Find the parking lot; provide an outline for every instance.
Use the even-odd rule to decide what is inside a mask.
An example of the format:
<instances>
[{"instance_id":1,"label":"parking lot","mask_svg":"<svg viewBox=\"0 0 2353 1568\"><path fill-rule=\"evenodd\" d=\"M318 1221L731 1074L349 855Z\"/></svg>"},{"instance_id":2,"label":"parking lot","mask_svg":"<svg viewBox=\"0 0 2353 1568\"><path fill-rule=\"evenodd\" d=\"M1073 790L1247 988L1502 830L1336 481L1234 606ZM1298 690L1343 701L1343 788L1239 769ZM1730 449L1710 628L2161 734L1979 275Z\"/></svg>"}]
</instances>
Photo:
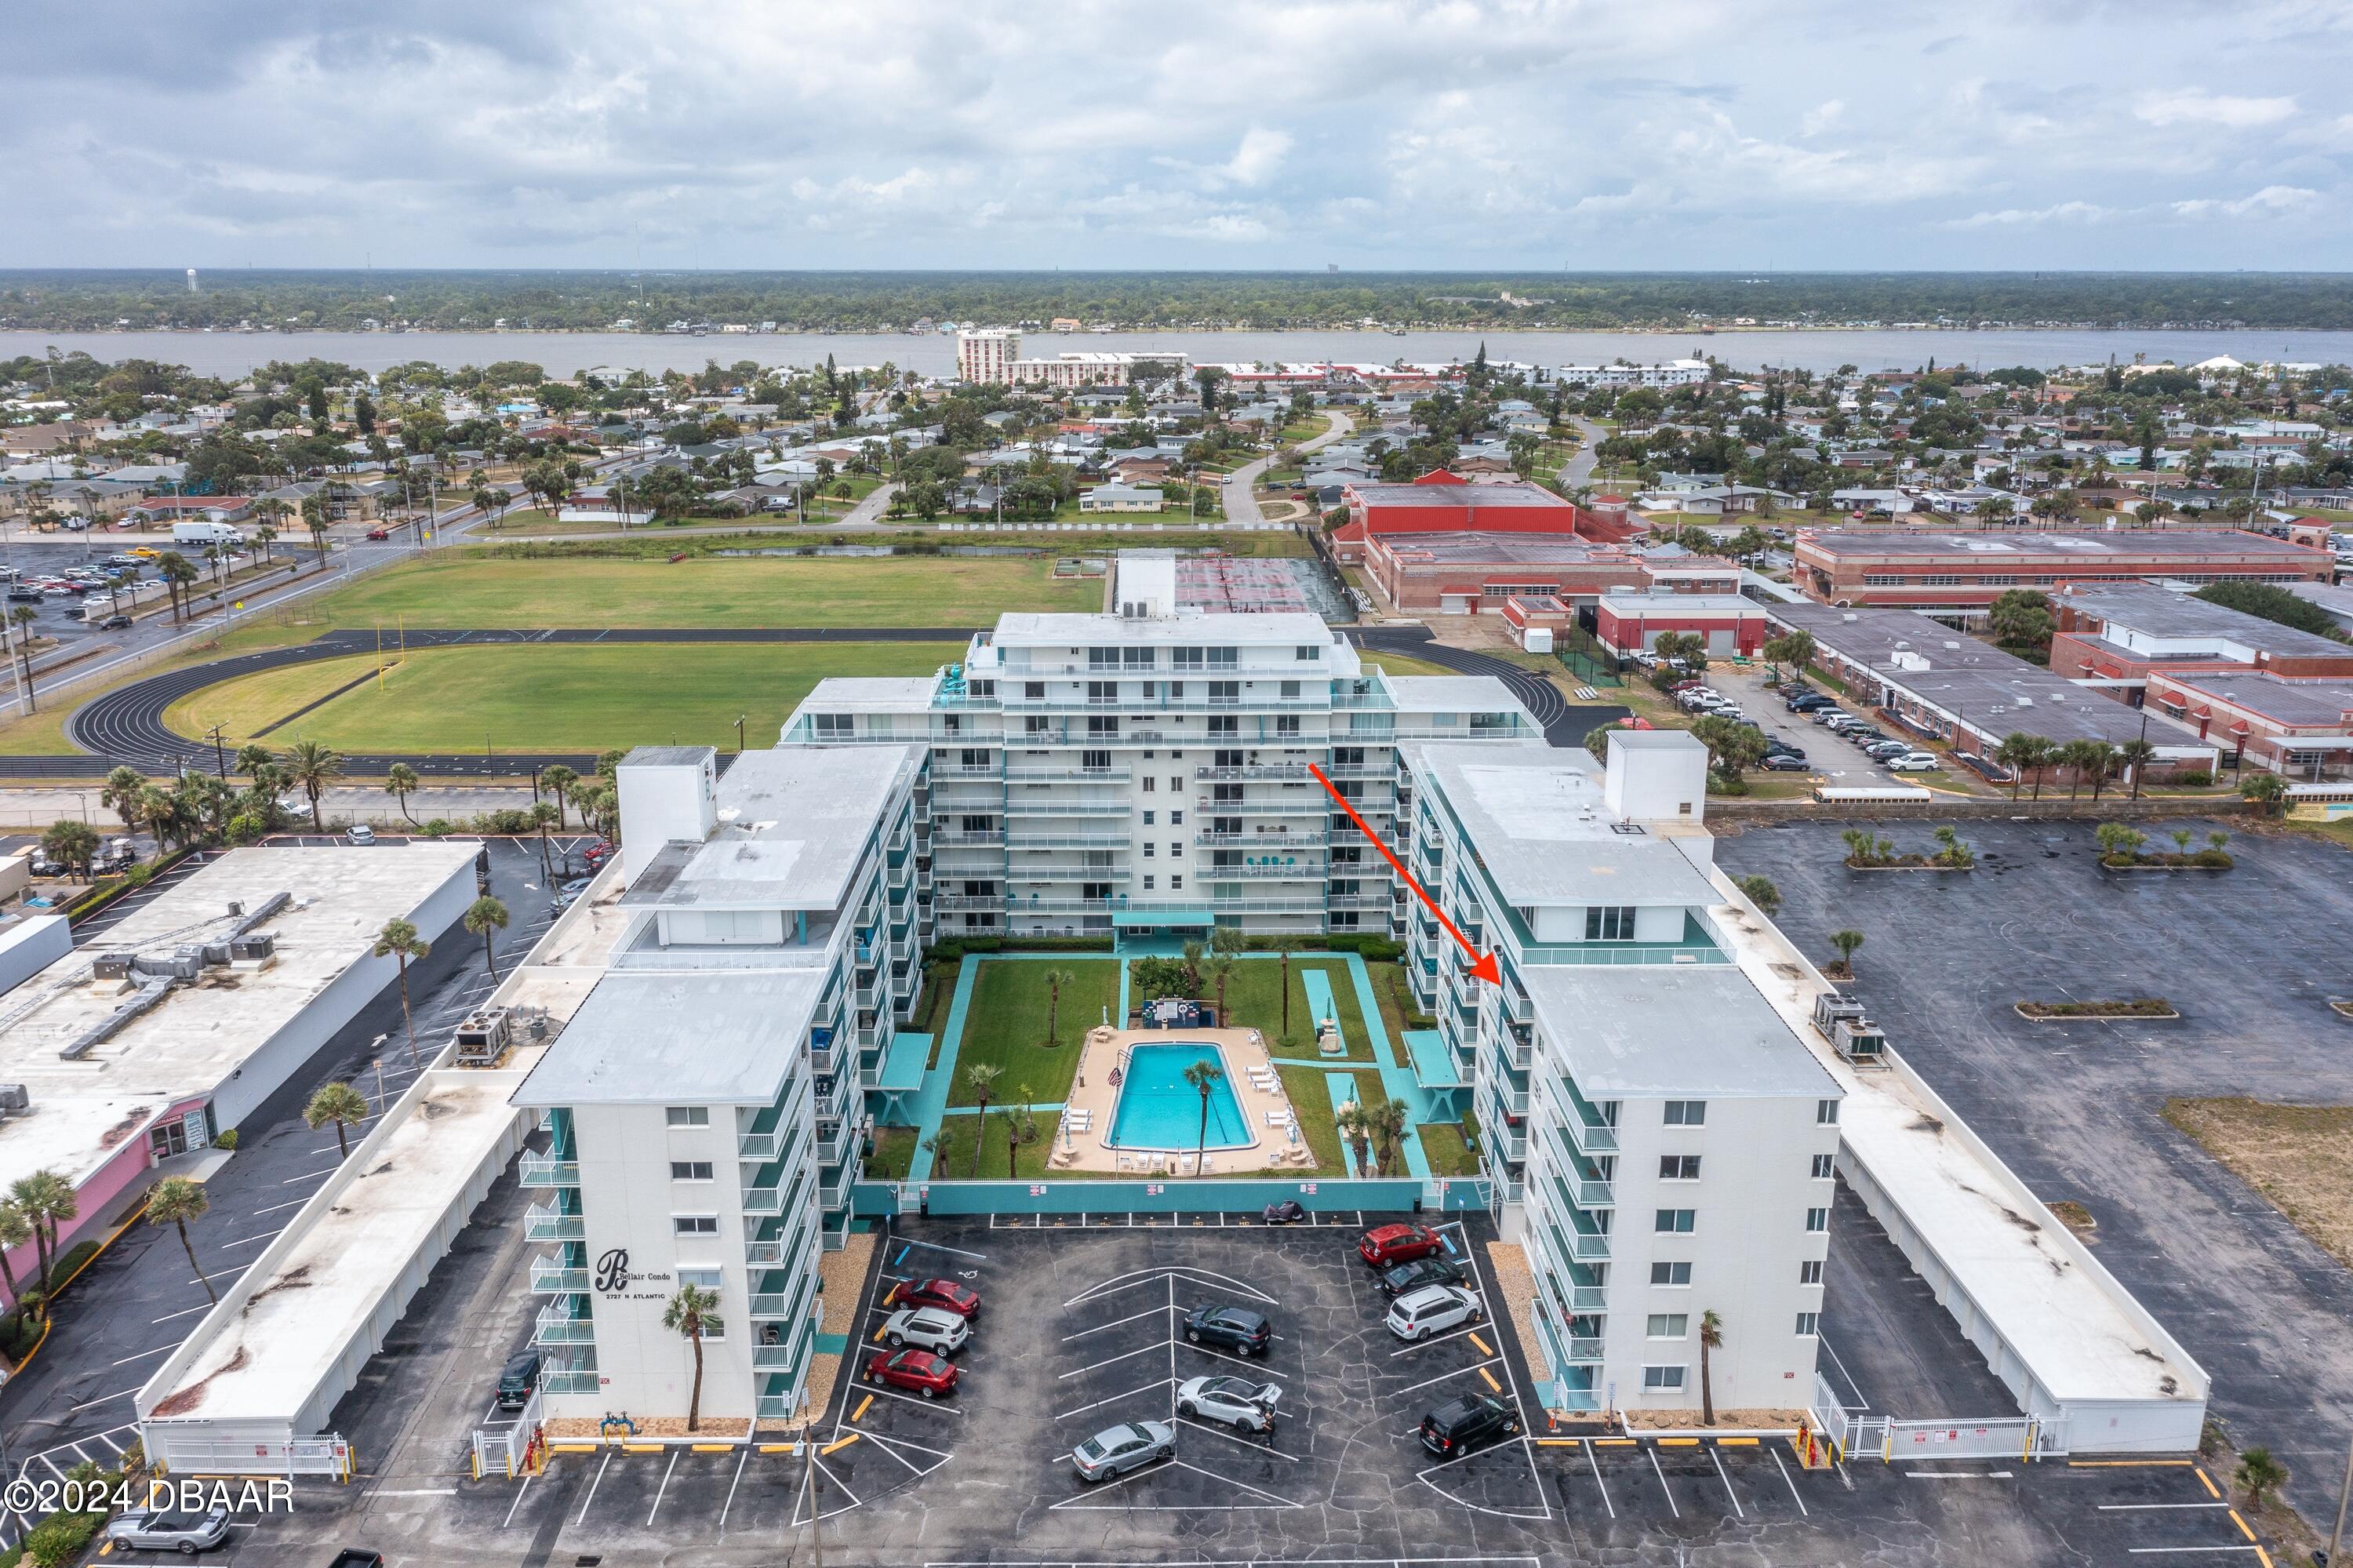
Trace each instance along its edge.
<instances>
[{"instance_id":1,"label":"parking lot","mask_svg":"<svg viewBox=\"0 0 2353 1568\"><path fill-rule=\"evenodd\" d=\"M699 1563L774 1563L807 1549L812 1469L828 1560L913 1564L1350 1563L1580 1563L1783 1564L1913 1563L1936 1558L2010 1564L2137 1563L2146 1553L2245 1552L2229 1510L2189 1466L1879 1462L1806 1471L1785 1438L1750 1434L1576 1437L1548 1430L1507 1316L1406 1347L1381 1326L1387 1301L1354 1253L1357 1216L1317 1226L1271 1230L1238 1216L1148 1224L911 1221L882 1237L860 1295L859 1334L807 1452L786 1438L747 1446L575 1445L526 1481L470 1479L458 1436L480 1411L504 1325L528 1316L497 1298L519 1278L522 1261L478 1224L394 1339L394 1373L354 1394L337 1422L359 1436L364 1474L352 1488L303 1485L297 1516L266 1525L243 1551L296 1563L317 1547L364 1541L399 1564L673 1561L683 1549ZM972 1286L984 1298L955 1393L935 1402L865 1383L856 1372L908 1282L937 1276ZM1424 1411L1461 1392L1491 1392L1533 1418L1522 1434L1446 1464L1423 1450L1415 1430ZM1193 1376L1228 1374L1282 1386L1273 1445L1176 1414L1176 1388ZM1175 1455L1117 1479L1082 1483L1069 1457L1079 1441L1129 1420L1170 1424ZM1273 1324L1269 1355L1244 1361L1182 1338L1183 1311L1209 1301L1250 1307ZM1913 1308L1855 1311L1844 1358L1868 1396L1898 1376L1868 1335L1911 1330ZM1491 1226L1473 1215L1441 1233L1483 1294ZM1881 1272L1893 1248L1859 1246L1856 1267ZM484 1213L498 1220L521 1196L503 1185ZM445 1410L420 1388L462 1387ZM1931 1361L1953 1353L1936 1340L1917 1352Z\"/></svg>"},{"instance_id":2,"label":"parking lot","mask_svg":"<svg viewBox=\"0 0 2353 1568\"><path fill-rule=\"evenodd\" d=\"M1782 694L1767 685L1767 669L1761 663L1746 668L1713 663L1704 675L1704 684L1731 700L1770 737L1804 752L1809 770L1788 777L1818 779L1831 786L1850 788L1920 783L1922 774L1897 774L1872 760L1858 745L1811 721L1809 715L1789 713ZM1877 728L1892 739L1911 739L1925 752L1936 749L1860 705L1841 701L1839 707L1860 717L1873 717ZM1968 789L1975 777L1965 770L1948 769L1926 775L1929 781L1947 788Z\"/></svg>"}]
</instances>

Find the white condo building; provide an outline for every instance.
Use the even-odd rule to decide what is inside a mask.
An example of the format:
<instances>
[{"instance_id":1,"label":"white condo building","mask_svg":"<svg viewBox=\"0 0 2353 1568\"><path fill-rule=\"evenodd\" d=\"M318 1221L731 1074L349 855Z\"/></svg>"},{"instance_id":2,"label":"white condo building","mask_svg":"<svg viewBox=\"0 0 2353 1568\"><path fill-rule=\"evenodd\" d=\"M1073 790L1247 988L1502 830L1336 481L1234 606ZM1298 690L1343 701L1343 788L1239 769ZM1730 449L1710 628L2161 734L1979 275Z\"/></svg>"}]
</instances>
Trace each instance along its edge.
<instances>
[{"instance_id":1,"label":"white condo building","mask_svg":"<svg viewBox=\"0 0 2353 1568\"><path fill-rule=\"evenodd\" d=\"M933 678L823 680L784 726L785 746L855 743L927 747L928 869L942 934L1197 936L1223 922L1257 933L1352 930L1401 937L1405 889L1309 768L1318 767L1376 832L1387 832L1398 811L1398 747L1411 740L1528 741L1542 730L1500 683L1482 677L1394 677L1364 666L1356 649L1313 613L1207 613L1176 608L1174 556L1164 550L1121 555L1114 614L1008 614Z\"/></svg>"},{"instance_id":2,"label":"white condo building","mask_svg":"<svg viewBox=\"0 0 2353 1568\"><path fill-rule=\"evenodd\" d=\"M1181 377L1190 355L1180 350L1139 353L1126 352L1064 351L1050 358L1021 358L1021 333L1013 329L969 329L957 332L958 375L966 383L1043 386L1060 389L1128 386L1139 363L1174 366Z\"/></svg>"},{"instance_id":3,"label":"white condo building","mask_svg":"<svg viewBox=\"0 0 2353 1568\"><path fill-rule=\"evenodd\" d=\"M1561 366L1553 370L1553 378L1564 386L1620 388L1679 387L1704 384L1709 378L1708 362L1698 359L1679 359L1645 365L1617 364L1590 366Z\"/></svg>"},{"instance_id":4,"label":"white condo building","mask_svg":"<svg viewBox=\"0 0 2353 1568\"><path fill-rule=\"evenodd\" d=\"M1551 1369L1555 1409L1697 1408L1702 1319L1718 1313L1725 1341L1710 1358L1717 1407L1794 1409L1811 1395L1838 1135L1838 1084L1736 964L1719 921L1755 918L1725 905L1706 876L1714 842L1704 828L1705 748L1683 731L1613 734L1606 775L1598 779L1584 753L1534 747L1407 746L1401 752L1415 806L1398 830L1415 872L1472 944L1498 957L1501 984L1471 980L1440 924L1417 906L1409 925L1408 970L1472 1091L1501 1233L1525 1245L1536 1282L1538 1344L1526 1348Z\"/></svg>"},{"instance_id":5,"label":"white condo building","mask_svg":"<svg viewBox=\"0 0 2353 1568\"><path fill-rule=\"evenodd\" d=\"M1009 383L1012 366L1019 356L1021 334L1017 329L967 329L957 332L957 364L960 379L972 384Z\"/></svg>"},{"instance_id":6,"label":"white condo building","mask_svg":"<svg viewBox=\"0 0 2353 1568\"><path fill-rule=\"evenodd\" d=\"M528 1240L554 1245L533 1267L548 1414L593 1417L610 1410L684 1412L691 1393L692 1350L660 1320L678 1286L693 1282L718 1297L716 1321L704 1332L702 1412L709 1420L784 1419L797 1410L817 1342L819 1251L843 1245L866 1120L865 1099L921 982L913 804L923 754L916 747L797 748L744 753L720 780L711 747L638 747L618 768L626 893L606 969L513 1097L515 1106L541 1113L553 1141L547 1154L524 1156L520 1179L548 1194L526 1220Z\"/></svg>"}]
</instances>

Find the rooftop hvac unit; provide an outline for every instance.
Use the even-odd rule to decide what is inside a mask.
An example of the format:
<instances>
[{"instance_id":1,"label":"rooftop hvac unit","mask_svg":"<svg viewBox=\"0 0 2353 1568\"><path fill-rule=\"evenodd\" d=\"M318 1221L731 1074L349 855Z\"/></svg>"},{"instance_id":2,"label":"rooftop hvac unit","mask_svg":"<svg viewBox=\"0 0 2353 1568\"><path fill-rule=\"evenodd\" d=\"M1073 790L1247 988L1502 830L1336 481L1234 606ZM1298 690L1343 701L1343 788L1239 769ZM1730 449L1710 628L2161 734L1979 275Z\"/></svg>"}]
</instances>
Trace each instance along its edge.
<instances>
[{"instance_id":1,"label":"rooftop hvac unit","mask_svg":"<svg viewBox=\"0 0 2353 1568\"><path fill-rule=\"evenodd\" d=\"M92 967L93 978L100 980L118 980L127 978L132 971L133 955L123 952L100 953L94 958Z\"/></svg>"},{"instance_id":2,"label":"rooftop hvac unit","mask_svg":"<svg viewBox=\"0 0 2353 1568\"><path fill-rule=\"evenodd\" d=\"M132 971L143 976L195 980L203 968L203 950L196 946L184 945L174 948L171 954L140 954L131 960Z\"/></svg>"},{"instance_id":3,"label":"rooftop hvac unit","mask_svg":"<svg viewBox=\"0 0 2353 1568\"><path fill-rule=\"evenodd\" d=\"M0 1084L0 1112L15 1115L26 1114L30 1108L28 1089L23 1083Z\"/></svg>"},{"instance_id":4,"label":"rooftop hvac unit","mask_svg":"<svg viewBox=\"0 0 2353 1568\"><path fill-rule=\"evenodd\" d=\"M460 1064L481 1065L495 1062L506 1050L510 1043L511 1021L509 1009L499 1007L487 1009L462 1019L455 1032L456 1058Z\"/></svg>"},{"instance_id":5,"label":"rooftop hvac unit","mask_svg":"<svg viewBox=\"0 0 2353 1568\"><path fill-rule=\"evenodd\" d=\"M1837 1024L1849 1021L1859 1022L1865 1017L1865 1009L1862 1001L1844 997L1834 991L1825 991L1817 997L1813 1012L1813 1026L1828 1039L1835 1040Z\"/></svg>"},{"instance_id":6,"label":"rooftop hvac unit","mask_svg":"<svg viewBox=\"0 0 2353 1568\"><path fill-rule=\"evenodd\" d=\"M233 944L228 941L207 941L201 946L203 962L207 966L221 967L227 965L231 961Z\"/></svg>"},{"instance_id":7,"label":"rooftop hvac unit","mask_svg":"<svg viewBox=\"0 0 2353 1568\"><path fill-rule=\"evenodd\" d=\"M233 938L229 944L230 959L237 960L254 960L269 959L274 955L276 934L271 932L258 932Z\"/></svg>"},{"instance_id":8,"label":"rooftop hvac unit","mask_svg":"<svg viewBox=\"0 0 2353 1568\"><path fill-rule=\"evenodd\" d=\"M1886 1045L1883 1029L1859 1019L1841 1019L1830 1038L1842 1058L1856 1065L1879 1065L1883 1064Z\"/></svg>"}]
</instances>

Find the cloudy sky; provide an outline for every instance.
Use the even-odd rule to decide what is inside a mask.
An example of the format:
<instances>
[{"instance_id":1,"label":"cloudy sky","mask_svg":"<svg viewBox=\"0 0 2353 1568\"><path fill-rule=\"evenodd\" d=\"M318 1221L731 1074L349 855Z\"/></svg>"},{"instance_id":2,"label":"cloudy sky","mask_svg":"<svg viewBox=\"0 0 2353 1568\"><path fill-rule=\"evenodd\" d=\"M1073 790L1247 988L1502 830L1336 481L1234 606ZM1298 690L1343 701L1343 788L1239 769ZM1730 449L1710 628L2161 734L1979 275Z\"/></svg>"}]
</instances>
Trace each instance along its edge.
<instances>
[{"instance_id":1,"label":"cloudy sky","mask_svg":"<svg viewBox=\"0 0 2353 1568\"><path fill-rule=\"evenodd\" d=\"M2151 0L1928 5L1885 0L1184 0L1184 4L863 0L812 5L692 0L378 0L362 5L20 0L9 9L0 148L14 196L0 265L580 266L827 267L1909 268L2346 269L2353 0Z\"/></svg>"}]
</instances>

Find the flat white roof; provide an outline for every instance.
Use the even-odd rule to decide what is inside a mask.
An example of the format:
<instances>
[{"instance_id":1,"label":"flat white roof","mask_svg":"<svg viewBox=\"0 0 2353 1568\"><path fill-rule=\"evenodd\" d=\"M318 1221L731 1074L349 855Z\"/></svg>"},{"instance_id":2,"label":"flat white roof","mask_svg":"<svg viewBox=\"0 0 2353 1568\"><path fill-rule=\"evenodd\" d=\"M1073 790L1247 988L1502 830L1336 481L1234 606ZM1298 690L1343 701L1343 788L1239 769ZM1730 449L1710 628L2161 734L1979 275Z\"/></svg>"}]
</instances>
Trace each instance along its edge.
<instances>
[{"instance_id":1,"label":"flat white roof","mask_svg":"<svg viewBox=\"0 0 2353 1568\"><path fill-rule=\"evenodd\" d=\"M1512 713L1519 715L1533 735L1541 735L1542 727L1506 685L1493 677L1467 675L1434 676L1390 674L1384 671L1383 675L1398 711L1409 713ZM1335 733L1335 743L1345 743Z\"/></svg>"},{"instance_id":2,"label":"flat white roof","mask_svg":"<svg viewBox=\"0 0 2353 1568\"><path fill-rule=\"evenodd\" d=\"M121 920L96 942L56 961L0 999L0 1082L26 1085L33 1111L0 1121L0 1185L37 1170L54 1169L79 1183L172 1104L213 1091L312 1002L329 984L365 956L386 920L408 916L450 877L470 869L480 846L470 842L328 847L263 846L230 851ZM92 959L100 952L168 954L180 944L226 940L235 922L227 911L233 901L250 912L281 891L293 901L254 928L277 938L269 962L206 969L73 1062L58 1053L107 1019L137 991L136 985L91 978Z\"/></svg>"},{"instance_id":3,"label":"flat white roof","mask_svg":"<svg viewBox=\"0 0 2353 1568\"><path fill-rule=\"evenodd\" d=\"M222 1323L205 1319L210 1335L165 1386L162 1373L142 1392L137 1404L144 1418L290 1420L335 1369L355 1329L374 1315L420 1248L434 1237L459 1192L504 1139L518 1113L508 1101L540 1053L533 1046L516 1053L515 1065L501 1070L435 1069L406 1113L386 1128L382 1142L364 1149L294 1222L299 1228L283 1254L268 1253L226 1301L234 1310Z\"/></svg>"},{"instance_id":4,"label":"flat white roof","mask_svg":"<svg viewBox=\"0 0 2353 1568\"><path fill-rule=\"evenodd\" d=\"M1152 618L1127 618L1113 614L1014 612L1000 616L992 640L997 647L1083 647L1132 644L1266 647L1287 644L1334 644L1337 640L1322 617L1309 612L1205 612Z\"/></svg>"},{"instance_id":5,"label":"flat white roof","mask_svg":"<svg viewBox=\"0 0 2353 1568\"><path fill-rule=\"evenodd\" d=\"M2136 1318L2139 1304L2099 1266L2014 1174L1894 1071L1855 1072L1810 1029L1813 1000L1829 987L1783 935L1736 908L1719 912L1718 924L1745 973L1841 1086L1841 1138L1946 1266L2035 1381L2062 1402L2203 1400L2208 1376L2168 1336L2149 1333ZM1725 899L1736 898L1729 880L1719 868L1713 875Z\"/></svg>"},{"instance_id":6,"label":"flat white roof","mask_svg":"<svg viewBox=\"0 0 2353 1568\"><path fill-rule=\"evenodd\" d=\"M931 709L936 676L910 677L828 677L818 682L795 712L812 711L861 713L923 713Z\"/></svg>"}]
</instances>

